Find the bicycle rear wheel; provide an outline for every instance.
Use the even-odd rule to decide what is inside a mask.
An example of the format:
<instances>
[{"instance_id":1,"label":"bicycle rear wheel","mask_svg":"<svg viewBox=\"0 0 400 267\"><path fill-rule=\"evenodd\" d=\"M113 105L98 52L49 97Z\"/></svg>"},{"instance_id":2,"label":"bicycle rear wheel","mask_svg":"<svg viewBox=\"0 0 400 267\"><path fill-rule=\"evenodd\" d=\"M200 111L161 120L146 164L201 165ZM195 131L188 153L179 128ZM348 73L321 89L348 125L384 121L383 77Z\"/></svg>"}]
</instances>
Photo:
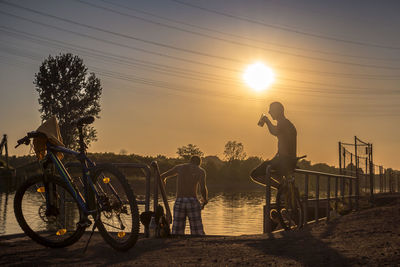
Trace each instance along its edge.
<instances>
[{"instance_id":1,"label":"bicycle rear wheel","mask_svg":"<svg viewBox=\"0 0 400 267\"><path fill-rule=\"evenodd\" d=\"M79 226L78 222L82 221L83 215L78 204L73 197L72 194L61 179L55 176L48 176L45 183L43 175L37 175L26 180L18 189L15 194L14 203L14 211L17 221L24 232L31 238L38 243L48 247L57 248L68 246L76 242L84 234L85 228ZM48 196L49 202L46 201L46 193Z\"/></svg>"},{"instance_id":2,"label":"bicycle rear wheel","mask_svg":"<svg viewBox=\"0 0 400 267\"><path fill-rule=\"evenodd\" d=\"M95 167L91 174L92 180L98 195L98 202L100 214L100 221L97 222L99 231L106 242L116 250L124 251L129 249L134 246L138 238L139 232L139 214L136 199L132 190L125 177L117 168L110 164L102 164Z\"/></svg>"},{"instance_id":3,"label":"bicycle rear wheel","mask_svg":"<svg viewBox=\"0 0 400 267\"><path fill-rule=\"evenodd\" d=\"M304 216L303 207L301 203L300 198L299 192L297 188L293 183L289 183L287 186L283 186L279 188L277 193L276 200L276 208L278 212L278 218L280 223L285 230L293 230L298 229L302 227L304 222L303 217Z\"/></svg>"}]
</instances>

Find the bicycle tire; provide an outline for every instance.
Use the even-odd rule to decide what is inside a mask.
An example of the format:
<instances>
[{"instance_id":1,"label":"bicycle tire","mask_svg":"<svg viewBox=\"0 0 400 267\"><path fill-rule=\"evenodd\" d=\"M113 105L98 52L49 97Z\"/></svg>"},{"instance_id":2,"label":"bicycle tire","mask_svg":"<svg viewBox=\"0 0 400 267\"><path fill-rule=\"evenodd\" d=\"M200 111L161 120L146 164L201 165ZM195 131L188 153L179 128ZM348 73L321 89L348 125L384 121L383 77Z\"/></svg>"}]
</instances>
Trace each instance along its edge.
<instances>
[{"instance_id":1,"label":"bicycle tire","mask_svg":"<svg viewBox=\"0 0 400 267\"><path fill-rule=\"evenodd\" d=\"M297 187L293 184L288 184L287 186L283 186L279 188L277 193L276 200L276 207L279 221L284 230L288 231L289 230L294 230L299 229L303 227L304 219L304 213L302 204L300 200L300 196ZM284 213L284 209L286 212Z\"/></svg>"},{"instance_id":2,"label":"bicycle tire","mask_svg":"<svg viewBox=\"0 0 400 267\"><path fill-rule=\"evenodd\" d=\"M124 175L114 166L110 164L102 164L95 167L91 172L91 177L98 195L100 199L97 200L98 205L104 204L99 207L100 211L100 218L97 227L104 240L113 248L120 251L125 251L134 246L138 238L140 225L139 222L139 213L135 195ZM113 224L115 217L117 220L117 224ZM112 230L118 230L116 232Z\"/></svg>"},{"instance_id":3,"label":"bicycle tire","mask_svg":"<svg viewBox=\"0 0 400 267\"><path fill-rule=\"evenodd\" d=\"M47 176L47 187L45 186L43 174L29 177L17 190L14 199L14 211L16 219L20 226L27 236L36 242L47 247L56 248L62 248L73 244L79 240L85 231L85 227L79 226L78 222L82 220L84 216L76 200L72 197L73 195L64 182L58 176ZM44 191L51 187L54 193L52 203L47 205ZM49 205L50 209L47 208Z\"/></svg>"}]
</instances>

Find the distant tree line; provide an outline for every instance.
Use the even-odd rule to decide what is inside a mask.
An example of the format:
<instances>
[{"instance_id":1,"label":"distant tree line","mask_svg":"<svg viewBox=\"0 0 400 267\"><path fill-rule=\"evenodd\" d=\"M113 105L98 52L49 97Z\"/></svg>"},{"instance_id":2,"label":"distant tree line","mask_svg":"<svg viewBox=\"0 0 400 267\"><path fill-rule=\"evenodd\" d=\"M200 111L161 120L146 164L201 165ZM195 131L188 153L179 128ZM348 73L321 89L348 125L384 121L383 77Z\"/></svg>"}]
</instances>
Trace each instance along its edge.
<instances>
[{"instance_id":1,"label":"distant tree line","mask_svg":"<svg viewBox=\"0 0 400 267\"><path fill-rule=\"evenodd\" d=\"M217 156L204 156L204 154L198 146L193 144L189 144L178 148L177 153L178 157L167 157L162 155L152 156L143 156L134 154L130 154L123 148L119 154L113 153L89 153L89 158L96 162L123 163L143 163L149 165L153 161L157 161L159 165L161 172L168 170L177 164L186 163L192 154L202 156L202 167L207 171L207 182L211 191L263 190L263 187L252 182L249 176L250 171L264 160L253 156L247 157L242 143L235 141L228 141L224 148L224 158L222 159ZM298 164L298 168L328 173L339 174L339 169L333 166L330 166L324 163L311 164L309 160L301 160ZM34 156L30 156L16 157L10 157L10 165L17 168L32 162L36 160ZM122 170L132 182L136 179L144 181L141 177L145 176L141 170L127 168ZM304 177L298 174L297 181L301 188L304 183ZM310 179L309 190L314 190L315 186L315 179ZM175 186L173 182L167 185L169 190L173 191ZM326 186L326 179L321 179L321 187ZM67 158L64 160L71 160L71 158Z\"/></svg>"}]
</instances>

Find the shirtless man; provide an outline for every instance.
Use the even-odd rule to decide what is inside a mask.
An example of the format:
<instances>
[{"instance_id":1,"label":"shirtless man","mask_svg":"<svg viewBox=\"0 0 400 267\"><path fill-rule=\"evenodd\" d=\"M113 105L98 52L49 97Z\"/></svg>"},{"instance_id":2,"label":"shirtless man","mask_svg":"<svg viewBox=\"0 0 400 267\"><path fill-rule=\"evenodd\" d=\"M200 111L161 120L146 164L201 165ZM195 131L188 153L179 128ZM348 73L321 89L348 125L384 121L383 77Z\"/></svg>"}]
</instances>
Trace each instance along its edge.
<instances>
[{"instance_id":1,"label":"shirtless man","mask_svg":"<svg viewBox=\"0 0 400 267\"><path fill-rule=\"evenodd\" d=\"M269 113L271 115L272 119L277 121L277 126L273 125L268 117L264 115L261 117L258 125L261 127L266 123L270 133L278 138L278 151L274 158L266 161L262 163L252 171L250 175L253 180L257 183L264 185L266 184L266 172L267 166L269 171L268 175L271 179L271 186L278 188L281 176L294 169L295 169L297 161L296 155L297 137L297 132L295 126L285 117L283 105L279 102L274 102L270 104Z\"/></svg>"},{"instance_id":2,"label":"shirtless man","mask_svg":"<svg viewBox=\"0 0 400 267\"><path fill-rule=\"evenodd\" d=\"M201 214L201 210L208 201L208 191L206 185L206 173L204 169L200 167L201 159L197 156L192 156L189 163L177 165L161 175L161 179L165 182L169 177L177 176L177 183L176 200L174 206L172 233L173 234L183 235L185 230L186 222L186 217L188 217L190 225L191 235L205 235L202 222ZM197 198L196 192L199 185L202 198L202 206Z\"/></svg>"}]
</instances>

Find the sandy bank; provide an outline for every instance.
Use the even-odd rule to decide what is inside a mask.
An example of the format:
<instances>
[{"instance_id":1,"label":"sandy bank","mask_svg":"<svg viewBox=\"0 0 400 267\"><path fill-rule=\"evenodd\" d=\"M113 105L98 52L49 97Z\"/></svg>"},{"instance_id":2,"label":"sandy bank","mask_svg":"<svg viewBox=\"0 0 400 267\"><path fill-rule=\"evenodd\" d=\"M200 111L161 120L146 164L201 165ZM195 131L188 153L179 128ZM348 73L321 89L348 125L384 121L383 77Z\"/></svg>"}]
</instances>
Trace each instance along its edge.
<instances>
[{"instance_id":1,"label":"sandy bank","mask_svg":"<svg viewBox=\"0 0 400 267\"><path fill-rule=\"evenodd\" d=\"M129 266L133 265L150 266L170 266L174 265L189 266L232 266L255 265L264 266L268 265L277 266L380 266L385 265L394 266L400 264L400 203L398 199L391 203L348 214L328 223L321 222L300 232L279 233L271 236L263 235L257 235L233 237L206 237L202 238L178 237L166 239L140 239L134 248L126 253L117 252L110 248L99 236L95 235L86 254L82 253L87 236L83 237L78 243L65 249L51 249L40 246L24 236L0 237L0 265L63 265L108 266L112 265Z\"/></svg>"}]
</instances>

